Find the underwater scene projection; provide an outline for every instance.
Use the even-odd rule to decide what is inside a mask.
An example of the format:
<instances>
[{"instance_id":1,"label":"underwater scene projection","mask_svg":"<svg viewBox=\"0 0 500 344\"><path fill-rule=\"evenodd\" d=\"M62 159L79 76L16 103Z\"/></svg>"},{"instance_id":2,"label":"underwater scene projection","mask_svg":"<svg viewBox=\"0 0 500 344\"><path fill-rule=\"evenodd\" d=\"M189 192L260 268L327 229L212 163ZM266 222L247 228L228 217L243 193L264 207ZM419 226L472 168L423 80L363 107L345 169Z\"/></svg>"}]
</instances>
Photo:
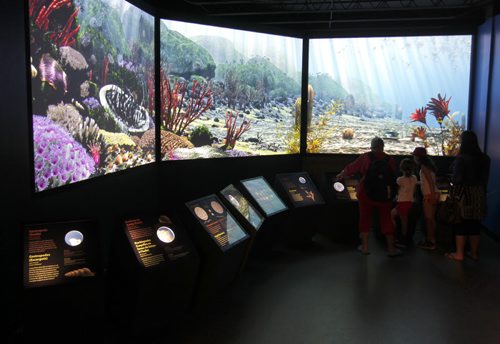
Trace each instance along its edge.
<instances>
[{"instance_id":1,"label":"underwater scene projection","mask_svg":"<svg viewBox=\"0 0 500 344\"><path fill-rule=\"evenodd\" d=\"M310 39L309 62L309 90L308 133L307 140L309 153L357 154L368 150L373 137L378 136L384 139L386 152L391 154L408 155L418 146L426 147L430 155L456 155L459 147L459 136L466 126L468 113L469 82L471 51L471 36L422 36L412 37Z\"/></svg>"},{"instance_id":2,"label":"underwater scene projection","mask_svg":"<svg viewBox=\"0 0 500 344\"><path fill-rule=\"evenodd\" d=\"M154 84L154 17L121 0L29 0L29 17L33 128L35 186L37 192L48 189L152 162L155 158L154 107L154 94L151 90Z\"/></svg>"},{"instance_id":3,"label":"underwater scene projection","mask_svg":"<svg viewBox=\"0 0 500 344\"><path fill-rule=\"evenodd\" d=\"M161 38L161 154L163 160L172 160L298 153L300 130L296 124L300 122L300 110L302 43L301 39L167 20L161 20L160 30Z\"/></svg>"}]
</instances>

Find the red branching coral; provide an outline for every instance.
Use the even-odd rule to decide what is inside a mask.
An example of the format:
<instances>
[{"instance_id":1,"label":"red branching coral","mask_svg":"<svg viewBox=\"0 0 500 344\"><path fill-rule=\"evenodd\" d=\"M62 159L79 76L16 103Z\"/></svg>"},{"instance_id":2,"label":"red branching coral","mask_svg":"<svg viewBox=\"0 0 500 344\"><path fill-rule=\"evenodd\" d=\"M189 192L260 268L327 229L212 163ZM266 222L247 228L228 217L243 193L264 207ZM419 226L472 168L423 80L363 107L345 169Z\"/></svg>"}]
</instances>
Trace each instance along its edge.
<instances>
[{"instance_id":1,"label":"red branching coral","mask_svg":"<svg viewBox=\"0 0 500 344\"><path fill-rule=\"evenodd\" d=\"M213 101L212 96L211 83L201 83L197 80L193 80L191 90L188 97L187 92L187 82L184 80L177 79L172 87L168 74L162 71L160 76L161 82L161 104L162 110L161 115L163 127L179 135L183 134L188 125L197 119L212 106Z\"/></svg>"},{"instance_id":2,"label":"red branching coral","mask_svg":"<svg viewBox=\"0 0 500 344\"><path fill-rule=\"evenodd\" d=\"M438 94L438 98L431 98L431 99L427 105L427 108L436 119L439 124L441 125L443 121L444 118L447 117L450 111L448 107L451 97L447 100L446 99L446 95L442 98L440 94Z\"/></svg>"},{"instance_id":3,"label":"red branching coral","mask_svg":"<svg viewBox=\"0 0 500 344\"><path fill-rule=\"evenodd\" d=\"M77 25L75 29L72 30L72 26L75 18L79 11L79 7L73 13L68 20L66 24L62 30L58 32L54 33L50 35L51 40L58 46L72 46L76 41L76 36L80 29L80 25Z\"/></svg>"},{"instance_id":4,"label":"red branching coral","mask_svg":"<svg viewBox=\"0 0 500 344\"><path fill-rule=\"evenodd\" d=\"M421 107L423 108L418 109L418 107L415 111L415 112L410 115L410 120L415 122L416 121L426 124L426 120L427 108Z\"/></svg>"},{"instance_id":5,"label":"red branching coral","mask_svg":"<svg viewBox=\"0 0 500 344\"><path fill-rule=\"evenodd\" d=\"M71 0L52 0L48 6L45 5L46 1L42 0L29 0L29 12L30 18L34 19L34 25L39 29L45 31L49 31L50 20L49 19L55 11L65 6L69 8L72 6ZM80 24L73 28L74 21L79 11L78 7L71 15L62 29L54 29L49 36L50 40L57 46L72 46L76 41L76 36L80 29Z\"/></svg>"},{"instance_id":6,"label":"red branching coral","mask_svg":"<svg viewBox=\"0 0 500 344\"><path fill-rule=\"evenodd\" d=\"M226 116L225 127L227 128L227 132L225 140L225 146L227 149L231 149L235 147L236 142L241 136L245 132L250 129L251 124L250 121L244 118L238 129L237 128L237 123L238 113L233 115L232 111L227 111Z\"/></svg>"},{"instance_id":7,"label":"red branching coral","mask_svg":"<svg viewBox=\"0 0 500 344\"><path fill-rule=\"evenodd\" d=\"M426 128L422 127L416 127L418 128L414 128L413 131L412 135L413 139L416 138L416 137L421 139L422 140L426 140L427 137Z\"/></svg>"}]
</instances>

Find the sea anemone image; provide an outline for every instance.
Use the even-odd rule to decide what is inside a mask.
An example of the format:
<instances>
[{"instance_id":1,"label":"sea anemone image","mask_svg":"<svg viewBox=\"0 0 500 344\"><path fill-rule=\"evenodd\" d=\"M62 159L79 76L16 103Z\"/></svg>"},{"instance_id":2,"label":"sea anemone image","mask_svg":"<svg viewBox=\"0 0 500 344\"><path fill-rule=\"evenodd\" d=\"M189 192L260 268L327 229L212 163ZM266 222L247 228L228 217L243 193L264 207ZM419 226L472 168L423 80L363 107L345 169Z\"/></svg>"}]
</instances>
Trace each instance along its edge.
<instances>
[{"instance_id":1,"label":"sea anemone image","mask_svg":"<svg viewBox=\"0 0 500 344\"><path fill-rule=\"evenodd\" d=\"M448 116L450 112L449 108L448 108L451 97L447 100L446 99L446 95L442 98L440 94L438 94L438 98L431 98L431 99L427 105L427 108L436 119L441 126L441 122L442 124L444 118Z\"/></svg>"},{"instance_id":2,"label":"sea anemone image","mask_svg":"<svg viewBox=\"0 0 500 344\"><path fill-rule=\"evenodd\" d=\"M84 147L79 143L62 127L45 117L34 115L33 121L34 161L36 190L40 191L58 186L75 182L89 178L95 172L95 162L93 158L89 156Z\"/></svg>"},{"instance_id":3,"label":"sea anemone image","mask_svg":"<svg viewBox=\"0 0 500 344\"><path fill-rule=\"evenodd\" d=\"M422 107L422 108L419 109L418 107L415 111L415 112L410 115L410 120L414 122L420 122L424 124L427 124L426 121L427 108Z\"/></svg>"}]
</instances>

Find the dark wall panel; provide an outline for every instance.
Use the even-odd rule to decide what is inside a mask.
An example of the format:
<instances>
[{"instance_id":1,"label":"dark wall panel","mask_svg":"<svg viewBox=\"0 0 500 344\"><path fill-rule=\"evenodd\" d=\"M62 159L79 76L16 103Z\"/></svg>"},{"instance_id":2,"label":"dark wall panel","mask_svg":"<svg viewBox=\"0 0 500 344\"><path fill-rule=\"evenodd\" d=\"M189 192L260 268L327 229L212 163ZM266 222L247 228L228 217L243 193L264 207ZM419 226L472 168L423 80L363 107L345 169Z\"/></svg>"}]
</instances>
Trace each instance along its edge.
<instances>
[{"instance_id":1,"label":"dark wall panel","mask_svg":"<svg viewBox=\"0 0 500 344\"><path fill-rule=\"evenodd\" d=\"M485 148L486 132L486 126L487 110L489 78L491 51L493 20L489 19L482 25L478 29L476 40L476 44L474 53L476 65L474 67L474 74L475 78L471 86L471 90L474 94L471 121L471 129L475 131L478 136L481 148Z\"/></svg>"},{"instance_id":2,"label":"dark wall panel","mask_svg":"<svg viewBox=\"0 0 500 344\"><path fill-rule=\"evenodd\" d=\"M487 139L486 146L487 152L490 156L492 164L491 167L491 176L489 186L488 204L489 208L489 215L486 222L490 230L494 232L496 235L500 235L500 214L497 209L500 209L500 178L498 178L500 171L500 79L500 14L494 18L493 27L493 32L494 36L493 40L493 53L489 94L489 109L488 120L486 124L487 130Z\"/></svg>"}]
</instances>

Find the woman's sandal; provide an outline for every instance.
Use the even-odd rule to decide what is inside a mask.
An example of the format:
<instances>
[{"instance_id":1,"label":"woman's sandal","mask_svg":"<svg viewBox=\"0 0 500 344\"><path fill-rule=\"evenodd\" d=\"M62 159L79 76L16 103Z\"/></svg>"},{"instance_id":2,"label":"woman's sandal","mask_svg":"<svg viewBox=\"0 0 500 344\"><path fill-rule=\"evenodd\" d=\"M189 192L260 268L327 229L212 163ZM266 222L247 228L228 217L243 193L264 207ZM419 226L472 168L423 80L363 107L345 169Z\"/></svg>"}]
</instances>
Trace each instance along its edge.
<instances>
[{"instance_id":1,"label":"woman's sandal","mask_svg":"<svg viewBox=\"0 0 500 344\"><path fill-rule=\"evenodd\" d=\"M459 262L463 262L463 259L459 259L456 255L457 254L452 252L450 253L446 253L445 256L447 258L450 260L453 260Z\"/></svg>"}]
</instances>

